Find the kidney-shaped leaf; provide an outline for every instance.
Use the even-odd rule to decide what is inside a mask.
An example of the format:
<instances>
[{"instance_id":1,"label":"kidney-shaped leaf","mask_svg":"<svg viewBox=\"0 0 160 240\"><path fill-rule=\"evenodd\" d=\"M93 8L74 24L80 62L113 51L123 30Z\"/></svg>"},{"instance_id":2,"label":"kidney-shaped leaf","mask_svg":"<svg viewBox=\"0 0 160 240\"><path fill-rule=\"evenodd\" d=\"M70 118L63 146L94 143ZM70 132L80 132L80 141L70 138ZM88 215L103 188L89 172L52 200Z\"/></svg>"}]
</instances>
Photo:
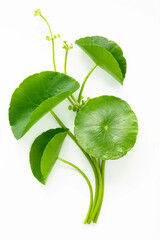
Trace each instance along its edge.
<instances>
[{"instance_id":1,"label":"kidney-shaped leaf","mask_svg":"<svg viewBox=\"0 0 160 240\"><path fill-rule=\"evenodd\" d=\"M122 49L114 42L103 37L99 36L94 36L90 37L86 37L75 41L76 44L89 55L94 62L100 67L111 74L114 78L115 77L122 85L124 80L126 72L126 61L123 55Z\"/></svg>"},{"instance_id":2,"label":"kidney-shaped leaf","mask_svg":"<svg viewBox=\"0 0 160 240\"><path fill-rule=\"evenodd\" d=\"M123 156L134 146L136 139L138 131L138 124L136 116L127 103L119 98L111 96L102 96L89 100L82 108L78 113L75 120L75 135L79 143L84 149L90 155L99 159L108 160L112 160L117 159Z\"/></svg>"},{"instance_id":3,"label":"kidney-shaped leaf","mask_svg":"<svg viewBox=\"0 0 160 240\"><path fill-rule=\"evenodd\" d=\"M49 174L57 159L63 143L64 139L65 138L68 131L68 129L58 128L56 129L51 129L43 133L39 136L36 138L31 147L30 154L30 164L33 175L37 178L37 180L44 184L45 184L47 178Z\"/></svg>"},{"instance_id":4,"label":"kidney-shaped leaf","mask_svg":"<svg viewBox=\"0 0 160 240\"><path fill-rule=\"evenodd\" d=\"M79 88L79 83L72 78L64 74L56 72L49 71L45 71L37 74L32 75L25 79L20 85L14 92L11 99L9 111L9 118L10 124L12 128L12 131L16 139L19 139L45 114Z\"/></svg>"}]
</instances>

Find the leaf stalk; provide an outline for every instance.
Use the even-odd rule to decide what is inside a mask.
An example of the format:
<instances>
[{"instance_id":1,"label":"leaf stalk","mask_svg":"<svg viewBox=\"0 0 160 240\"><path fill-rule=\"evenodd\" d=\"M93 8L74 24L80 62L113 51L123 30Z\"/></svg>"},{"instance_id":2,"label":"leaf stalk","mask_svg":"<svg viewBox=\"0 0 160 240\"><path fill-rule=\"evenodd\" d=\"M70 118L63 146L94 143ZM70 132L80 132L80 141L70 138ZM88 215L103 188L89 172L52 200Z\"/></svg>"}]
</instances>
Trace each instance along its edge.
<instances>
[{"instance_id":1,"label":"leaf stalk","mask_svg":"<svg viewBox=\"0 0 160 240\"><path fill-rule=\"evenodd\" d=\"M79 93L78 100L79 104L81 102L82 92L83 94L84 87L89 77L94 70L98 65L96 64L90 71L86 76L83 82Z\"/></svg>"},{"instance_id":2,"label":"leaf stalk","mask_svg":"<svg viewBox=\"0 0 160 240\"><path fill-rule=\"evenodd\" d=\"M55 56L54 49L54 40L51 28L48 22L44 16L40 13L40 15L39 15L46 23L49 29L50 34L52 43L52 49L53 61L54 71L56 72Z\"/></svg>"},{"instance_id":3,"label":"leaf stalk","mask_svg":"<svg viewBox=\"0 0 160 240\"><path fill-rule=\"evenodd\" d=\"M90 208L88 215L88 220L87 218L86 223L90 223L93 219L96 214L97 209L98 211L98 206L100 202L100 199L102 191L102 181L100 169L96 160L96 159L90 157L78 143L77 140L70 130L69 129L68 134L76 144L81 150L89 162L91 166L95 176L95 195L93 204L92 208ZM62 128L68 129L59 118L53 111L52 109L50 112L52 115L57 121Z\"/></svg>"},{"instance_id":4,"label":"leaf stalk","mask_svg":"<svg viewBox=\"0 0 160 240\"><path fill-rule=\"evenodd\" d=\"M101 199L98 210L94 219L93 222L96 223L98 219L101 209L103 201L104 193L104 185L105 171L105 165L106 161L104 160L102 160L101 175L102 173L102 190Z\"/></svg>"},{"instance_id":5,"label":"leaf stalk","mask_svg":"<svg viewBox=\"0 0 160 240\"><path fill-rule=\"evenodd\" d=\"M83 176L87 183L89 188L90 194L90 202L89 207L85 220L84 219L84 224L86 224L88 220L90 213L91 207L92 209L93 199L93 193L92 186L87 176L86 175L82 170L72 163L69 162L61 158L58 158L59 160L73 167L74 168Z\"/></svg>"}]
</instances>

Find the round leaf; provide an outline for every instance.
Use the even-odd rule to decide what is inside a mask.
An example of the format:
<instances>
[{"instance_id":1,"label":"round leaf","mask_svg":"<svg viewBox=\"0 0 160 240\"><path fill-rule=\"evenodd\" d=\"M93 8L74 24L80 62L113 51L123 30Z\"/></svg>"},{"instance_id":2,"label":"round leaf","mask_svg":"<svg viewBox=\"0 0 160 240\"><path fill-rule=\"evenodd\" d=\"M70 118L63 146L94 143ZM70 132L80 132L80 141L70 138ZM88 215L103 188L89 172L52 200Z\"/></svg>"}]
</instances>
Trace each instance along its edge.
<instances>
[{"instance_id":1,"label":"round leaf","mask_svg":"<svg viewBox=\"0 0 160 240\"><path fill-rule=\"evenodd\" d=\"M20 85L14 92L11 99L9 111L9 118L10 124L12 128L12 131L16 139L20 138L45 114L79 88L79 83L72 78L64 74L56 72L49 71L45 71L37 74L32 75L25 79Z\"/></svg>"},{"instance_id":2,"label":"round leaf","mask_svg":"<svg viewBox=\"0 0 160 240\"><path fill-rule=\"evenodd\" d=\"M112 160L117 159L125 155L135 144L138 131L138 124L136 116L127 103L119 98L111 96L102 96L89 100L84 106L78 113L75 120L75 135L79 143L84 149L90 155L99 159L108 160Z\"/></svg>"},{"instance_id":3,"label":"round leaf","mask_svg":"<svg viewBox=\"0 0 160 240\"><path fill-rule=\"evenodd\" d=\"M67 129L59 128L55 129L51 129L43 133L39 136L36 138L31 147L30 154L30 164L33 175L37 178L37 180L44 184L45 184L47 178L49 174L57 159L63 143L64 139L65 138L68 131Z\"/></svg>"},{"instance_id":4,"label":"round leaf","mask_svg":"<svg viewBox=\"0 0 160 240\"><path fill-rule=\"evenodd\" d=\"M111 74L118 81L119 81L122 85L124 80L126 72L126 61L123 55L122 49L114 42L109 40L106 38L99 36L93 36L91 37L87 37L76 40L76 44L89 55L94 62L100 67Z\"/></svg>"}]
</instances>

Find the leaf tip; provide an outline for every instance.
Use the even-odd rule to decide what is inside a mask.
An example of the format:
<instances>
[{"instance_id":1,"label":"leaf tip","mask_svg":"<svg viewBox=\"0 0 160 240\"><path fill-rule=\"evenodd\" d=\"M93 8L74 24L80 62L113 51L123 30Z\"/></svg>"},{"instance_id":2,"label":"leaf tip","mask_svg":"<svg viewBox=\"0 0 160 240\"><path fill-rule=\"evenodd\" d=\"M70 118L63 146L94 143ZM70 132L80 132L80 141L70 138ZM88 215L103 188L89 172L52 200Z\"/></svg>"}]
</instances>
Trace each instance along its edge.
<instances>
[{"instance_id":1,"label":"leaf tip","mask_svg":"<svg viewBox=\"0 0 160 240\"><path fill-rule=\"evenodd\" d=\"M43 179L41 182L41 184L46 185L46 180Z\"/></svg>"},{"instance_id":2,"label":"leaf tip","mask_svg":"<svg viewBox=\"0 0 160 240\"><path fill-rule=\"evenodd\" d=\"M35 175L36 178L41 184L46 185L46 178L44 178L44 176L40 178L37 178Z\"/></svg>"}]
</instances>

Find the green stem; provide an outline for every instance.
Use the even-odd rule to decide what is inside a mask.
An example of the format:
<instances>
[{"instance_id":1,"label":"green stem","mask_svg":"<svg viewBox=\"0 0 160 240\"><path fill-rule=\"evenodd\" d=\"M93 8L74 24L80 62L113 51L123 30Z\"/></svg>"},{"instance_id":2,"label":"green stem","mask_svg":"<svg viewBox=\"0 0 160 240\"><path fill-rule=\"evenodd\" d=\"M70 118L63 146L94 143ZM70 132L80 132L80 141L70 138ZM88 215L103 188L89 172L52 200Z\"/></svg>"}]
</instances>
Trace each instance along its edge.
<instances>
[{"instance_id":1,"label":"green stem","mask_svg":"<svg viewBox=\"0 0 160 240\"><path fill-rule=\"evenodd\" d=\"M62 128L67 129L68 129L58 117L52 110L50 112L52 115L56 120Z\"/></svg>"},{"instance_id":2,"label":"green stem","mask_svg":"<svg viewBox=\"0 0 160 240\"><path fill-rule=\"evenodd\" d=\"M91 158L78 143L75 137L71 132L69 129L68 134L81 150L84 154L88 160L93 170L95 177L95 195L93 205L88 214L89 218L87 221L87 223L90 223L95 217L98 210L99 206L101 203L101 197L103 193L102 181L102 177L101 174L100 169L97 162L95 158ZM53 111L50 111L50 112L55 119L56 119L60 126L66 129L68 128L63 124L63 123Z\"/></svg>"},{"instance_id":3,"label":"green stem","mask_svg":"<svg viewBox=\"0 0 160 240\"><path fill-rule=\"evenodd\" d=\"M53 61L54 70L56 73L56 67L55 60L54 47L54 41L52 31L50 26L48 22L43 15L40 14L40 15L42 18L46 23L49 29L50 34L52 43L52 47Z\"/></svg>"},{"instance_id":4,"label":"green stem","mask_svg":"<svg viewBox=\"0 0 160 240\"><path fill-rule=\"evenodd\" d=\"M95 164L93 160L94 159L90 157L78 143L74 135L69 131L68 134L73 140L81 150L85 156L88 160L93 170L95 177L95 194L92 209L91 207L89 214L88 212L89 219L88 217L87 223L90 223L92 219L91 216L92 213L95 208L98 197L99 191L99 175L97 170L97 166L95 166Z\"/></svg>"},{"instance_id":5,"label":"green stem","mask_svg":"<svg viewBox=\"0 0 160 240\"><path fill-rule=\"evenodd\" d=\"M95 183L95 194L93 203L92 208L90 214L90 216L87 223L90 224L92 220L92 217L91 216L95 208L97 202L99 191L99 179L98 174L96 174Z\"/></svg>"},{"instance_id":6,"label":"green stem","mask_svg":"<svg viewBox=\"0 0 160 240\"><path fill-rule=\"evenodd\" d=\"M42 18L46 23L49 29L51 39L52 43L52 49L53 61L54 71L56 72L55 56L54 49L54 41L52 31L50 26L48 22L44 16L40 14L40 15ZM66 70L67 60L68 50L66 50L65 60L64 67L64 72L66 75ZM68 99L72 105L73 106L75 107L75 105L73 101L68 97Z\"/></svg>"},{"instance_id":7,"label":"green stem","mask_svg":"<svg viewBox=\"0 0 160 240\"><path fill-rule=\"evenodd\" d=\"M64 73L67 74L66 65L67 67L67 59L68 53L68 49L66 49L65 59L64 64Z\"/></svg>"},{"instance_id":8,"label":"green stem","mask_svg":"<svg viewBox=\"0 0 160 240\"><path fill-rule=\"evenodd\" d=\"M79 104L80 103L82 94L83 92L83 90L87 80L91 74L97 66L96 64L90 71L85 78L82 84L79 94L78 99Z\"/></svg>"},{"instance_id":9,"label":"green stem","mask_svg":"<svg viewBox=\"0 0 160 240\"><path fill-rule=\"evenodd\" d=\"M73 95L70 95L70 96L75 103L75 104L79 106L80 105Z\"/></svg>"},{"instance_id":10,"label":"green stem","mask_svg":"<svg viewBox=\"0 0 160 240\"><path fill-rule=\"evenodd\" d=\"M73 106L76 107L76 105L80 105L79 104L72 94L71 94L69 98L68 96L68 99ZM64 66L64 73L67 74L67 61L68 53L68 49L66 49L65 57ZM72 100L70 98L71 96Z\"/></svg>"},{"instance_id":11,"label":"green stem","mask_svg":"<svg viewBox=\"0 0 160 240\"><path fill-rule=\"evenodd\" d=\"M93 207L94 206L93 208L92 206L92 211L90 217L90 219L88 220L93 221L96 215L98 210L101 203L101 199L103 192L102 177L101 172L96 159L92 157L93 162L97 172L98 178L98 190L97 188L96 193L97 199L94 199Z\"/></svg>"},{"instance_id":12,"label":"green stem","mask_svg":"<svg viewBox=\"0 0 160 240\"><path fill-rule=\"evenodd\" d=\"M90 208L89 218L92 210L93 213L92 209L94 210L95 207L93 206L96 206L97 199L98 197L99 189L98 185L99 187L99 177L100 177L98 172L99 170L100 172L99 167L97 172L97 167L98 165L96 161L96 167L95 165L95 161L97 160L93 160L84 150L78 143L77 140L70 130L69 129L68 134L76 144L81 150L85 156L88 160L93 170L95 177L95 195L93 205L91 210ZM50 112L52 115L57 121L62 128L67 129L68 129L59 118L52 110ZM89 219L87 222L88 223L90 223Z\"/></svg>"},{"instance_id":13,"label":"green stem","mask_svg":"<svg viewBox=\"0 0 160 240\"><path fill-rule=\"evenodd\" d=\"M65 59L64 64L64 73L67 74L67 59L68 53L68 49L66 49ZM70 97L67 97L70 102L72 105L72 106L76 107L76 106L72 100L71 101Z\"/></svg>"},{"instance_id":14,"label":"green stem","mask_svg":"<svg viewBox=\"0 0 160 240\"><path fill-rule=\"evenodd\" d=\"M98 219L101 209L103 201L104 193L104 184L105 170L105 160L102 160L102 166L101 170L102 176L102 190L101 201L99 207L99 208L93 222L96 223Z\"/></svg>"},{"instance_id":15,"label":"green stem","mask_svg":"<svg viewBox=\"0 0 160 240\"><path fill-rule=\"evenodd\" d=\"M98 165L101 170L101 161L102 160L98 159Z\"/></svg>"},{"instance_id":16,"label":"green stem","mask_svg":"<svg viewBox=\"0 0 160 240\"><path fill-rule=\"evenodd\" d=\"M84 221L84 224L86 224L90 213L91 207L92 209L93 199L93 192L91 184L88 178L84 172L82 170L72 163L69 162L61 158L58 158L59 160L73 167L74 168L83 176L87 183L90 191L90 202L88 211L86 217Z\"/></svg>"},{"instance_id":17,"label":"green stem","mask_svg":"<svg viewBox=\"0 0 160 240\"><path fill-rule=\"evenodd\" d=\"M74 108L75 107L77 106L75 104L70 97L67 97L67 98Z\"/></svg>"}]
</instances>

